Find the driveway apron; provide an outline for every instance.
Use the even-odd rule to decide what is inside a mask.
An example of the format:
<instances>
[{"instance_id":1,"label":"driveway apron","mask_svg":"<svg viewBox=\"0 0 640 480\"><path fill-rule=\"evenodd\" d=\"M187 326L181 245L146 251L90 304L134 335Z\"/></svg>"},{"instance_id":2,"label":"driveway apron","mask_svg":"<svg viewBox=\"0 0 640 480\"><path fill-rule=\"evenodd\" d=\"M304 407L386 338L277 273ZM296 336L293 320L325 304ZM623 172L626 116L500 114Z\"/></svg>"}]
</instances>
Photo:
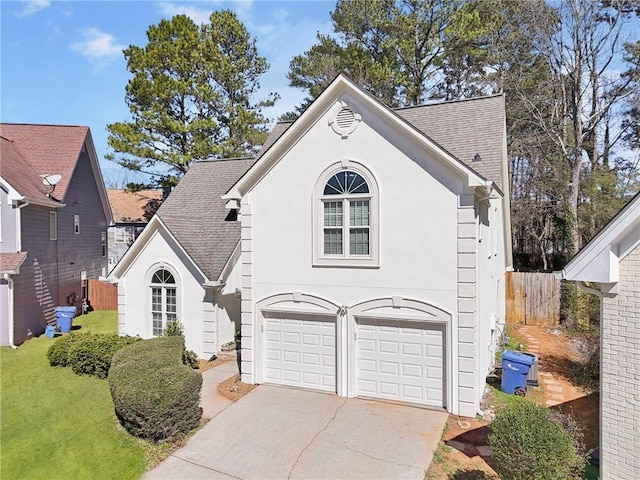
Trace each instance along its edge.
<instances>
[{"instance_id":1,"label":"driveway apron","mask_svg":"<svg viewBox=\"0 0 640 480\"><path fill-rule=\"evenodd\" d=\"M422 479L440 439L447 417L446 412L360 399L348 399L323 393L266 385L262 385L220 412L183 447L144 477L148 479L226 479L230 478L251 479L340 479L409 478Z\"/></svg>"}]
</instances>

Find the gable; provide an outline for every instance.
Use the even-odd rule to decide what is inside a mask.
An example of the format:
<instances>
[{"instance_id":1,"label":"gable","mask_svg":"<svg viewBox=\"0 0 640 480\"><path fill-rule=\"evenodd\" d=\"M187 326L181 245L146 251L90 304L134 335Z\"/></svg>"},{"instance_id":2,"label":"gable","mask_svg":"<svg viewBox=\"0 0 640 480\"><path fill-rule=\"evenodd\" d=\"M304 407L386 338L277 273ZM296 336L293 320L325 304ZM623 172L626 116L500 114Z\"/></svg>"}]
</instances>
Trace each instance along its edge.
<instances>
[{"instance_id":1,"label":"gable","mask_svg":"<svg viewBox=\"0 0 640 480\"><path fill-rule=\"evenodd\" d=\"M224 198L228 200L239 200L277 163L284 153L294 145L323 115L332 110L338 113L340 109L340 101L348 98L352 103L368 109L373 116L369 119L379 123L383 123L397 131L398 138L413 142L428 152L434 158L466 180L468 186L484 188L488 192L491 187L491 181L487 180L443 148L421 131L342 75L340 75L311 105L291 126L282 125L283 133L262 155L255 164L231 189ZM504 139L504 124L502 124L501 131ZM501 161L506 162L504 156ZM501 147L505 144L502 140Z\"/></svg>"},{"instance_id":2,"label":"gable","mask_svg":"<svg viewBox=\"0 0 640 480\"><path fill-rule=\"evenodd\" d=\"M560 273L561 278L568 280L596 282L611 284L619 281L619 263L623 259L640 244L640 192L609 222L591 239L565 267Z\"/></svg>"},{"instance_id":3,"label":"gable","mask_svg":"<svg viewBox=\"0 0 640 480\"><path fill-rule=\"evenodd\" d=\"M65 198L78 162L83 152L87 152L103 210L108 223L111 223L111 212L108 202L103 180L89 128L83 126L19 124L1 123L0 128L2 137L10 140L23 158L31 167L35 174L41 177L45 175L57 174L61 176L60 181L56 183L53 193L49 189L45 189L45 193L49 193L61 202L65 203Z\"/></svg>"}]
</instances>

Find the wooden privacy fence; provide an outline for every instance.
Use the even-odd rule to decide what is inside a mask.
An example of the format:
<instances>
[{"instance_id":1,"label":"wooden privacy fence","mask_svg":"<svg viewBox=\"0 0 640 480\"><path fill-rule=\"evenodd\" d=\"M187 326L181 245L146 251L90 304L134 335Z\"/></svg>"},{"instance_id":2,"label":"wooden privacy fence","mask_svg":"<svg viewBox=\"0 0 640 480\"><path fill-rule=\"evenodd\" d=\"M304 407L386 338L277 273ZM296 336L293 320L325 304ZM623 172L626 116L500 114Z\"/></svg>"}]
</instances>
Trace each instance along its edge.
<instances>
[{"instance_id":1,"label":"wooden privacy fence","mask_svg":"<svg viewBox=\"0 0 640 480\"><path fill-rule=\"evenodd\" d=\"M560 281L551 273L523 272L507 272L505 285L506 291L506 323L547 326L559 324L560 302Z\"/></svg>"},{"instance_id":2,"label":"wooden privacy fence","mask_svg":"<svg viewBox=\"0 0 640 480\"><path fill-rule=\"evenodd\" d=\"M91 307L95 310L117 310L117 286L113 284L101 282L96 279L90 279L88 287L88 297Z\"/></svg>"}]
</instances>

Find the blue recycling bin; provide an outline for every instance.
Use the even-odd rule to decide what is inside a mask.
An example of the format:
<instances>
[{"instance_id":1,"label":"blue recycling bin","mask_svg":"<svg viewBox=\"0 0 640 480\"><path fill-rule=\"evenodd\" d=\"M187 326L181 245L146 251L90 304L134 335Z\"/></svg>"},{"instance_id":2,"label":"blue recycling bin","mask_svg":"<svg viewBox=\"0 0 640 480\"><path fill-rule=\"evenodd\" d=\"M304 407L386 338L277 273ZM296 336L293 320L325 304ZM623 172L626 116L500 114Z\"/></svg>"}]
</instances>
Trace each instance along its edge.
<instances>
[{"instance_id":1,"label":"blue recycling bin","mask_svg":"<svg viewBox=\"0 0 640 480\"><path fill-rule=\"evenodd\" d=\"M59 306L55 308L56 318L57 323L59 326L62 333L69 333L71 329L73 319L75 316L76 310L76 306Z\"/></svg>"},{"instance_id":2,"label":"blue recycling bin","mask_svg":"<svg viewBox=\"0 0 640 480\"><path fill-rule=\"evenodd\" d=\"M529 371L536 360L535 356L521 352L507 350L502 353L502 373L501 388L503 392L513 394L517 391L526 392L527 379Z\"/></svg>"}]
</instances>

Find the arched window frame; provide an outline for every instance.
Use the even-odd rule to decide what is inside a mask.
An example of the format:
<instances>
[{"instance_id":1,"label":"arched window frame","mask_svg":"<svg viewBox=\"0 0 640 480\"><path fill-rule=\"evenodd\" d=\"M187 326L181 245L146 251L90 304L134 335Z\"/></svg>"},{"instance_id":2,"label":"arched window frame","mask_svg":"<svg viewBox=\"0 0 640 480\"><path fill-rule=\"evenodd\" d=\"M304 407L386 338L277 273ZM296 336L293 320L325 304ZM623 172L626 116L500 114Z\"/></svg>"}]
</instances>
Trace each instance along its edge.
<instances>
[{"instance_id":1,"label":"arched window frame","mask_svg":"<svg viewBox=\"0 0 640 480\"><path fill-rule=\"evenodd\" d=\"M335 163L326 168L319 177L314 188L313 203L313 266L324 267L351 267L374 268L379 267L379 192L377 183L371 171L360 163L352 160L346 159ZM349 214L350 210L349 206L352 201L367 201L369 205L369 254L351 254L350 249L350 236L351 228ZM342 226L342 254L331 254L325 253L325 236L324 211L326 202L342 202L343 221ZM327 183L334 175L344 171L352 171L361 176L367 183L369 192L337 195L325 195L324 190Z\"/></svg>"},{"instance_id":2,"label":"arched window frame","mask_svg":"<svg viewBox=\"0 0 640 480\"><path fill-rule=\"evenodd\" d=\"M178 321L180 312L180 280L176 270L164 263L159 263L150 268L147 275L149 315L151 335L155 337L161 336L169 321ZM154 281L156 273L163 270L172 276L174 283L160 282Z\"/></svg>"}]
</instances>

